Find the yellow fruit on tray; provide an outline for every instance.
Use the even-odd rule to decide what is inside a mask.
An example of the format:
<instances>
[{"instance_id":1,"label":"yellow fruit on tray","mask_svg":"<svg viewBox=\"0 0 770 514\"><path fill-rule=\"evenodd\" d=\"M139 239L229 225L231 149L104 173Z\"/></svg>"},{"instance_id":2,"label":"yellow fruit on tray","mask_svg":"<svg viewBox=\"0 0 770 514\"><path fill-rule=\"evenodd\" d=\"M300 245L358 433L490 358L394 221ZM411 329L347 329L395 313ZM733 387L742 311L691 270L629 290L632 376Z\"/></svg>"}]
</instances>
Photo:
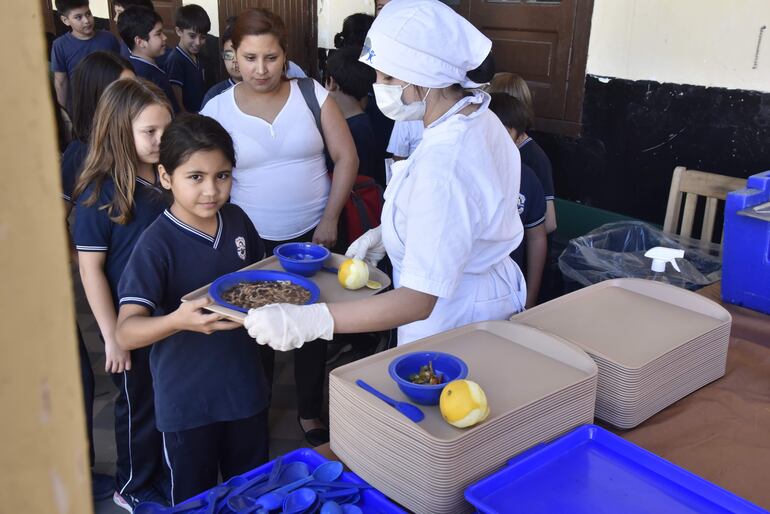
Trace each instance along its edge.
<instances>
[{"instance_id":1,"label":"yellow fruit on tray","mask_svg":"<svg viewBox=\"0 0 770 514\"><path fill-rule=\"evenodd\" d=\"M477 383L469 380L456 380L447 384L442 391L439 404L442 417L453 426L460 428L470 427L486 419L489 414L489 409L485 393Z\"/></svg>"},{"instance_id":2,"label":"yellow fruit on tray","mask_svg":"<svg viewBox=\"0 0 770 514\"><path fill-rule=\"evenodd\" d=\"M338 279L340 283L344 288L354 290L359 289L367 285L369 278L369 270L367 265L363 260L357 259L346 259L340 266L338 272Z\"/></svg>"}]
</instances>

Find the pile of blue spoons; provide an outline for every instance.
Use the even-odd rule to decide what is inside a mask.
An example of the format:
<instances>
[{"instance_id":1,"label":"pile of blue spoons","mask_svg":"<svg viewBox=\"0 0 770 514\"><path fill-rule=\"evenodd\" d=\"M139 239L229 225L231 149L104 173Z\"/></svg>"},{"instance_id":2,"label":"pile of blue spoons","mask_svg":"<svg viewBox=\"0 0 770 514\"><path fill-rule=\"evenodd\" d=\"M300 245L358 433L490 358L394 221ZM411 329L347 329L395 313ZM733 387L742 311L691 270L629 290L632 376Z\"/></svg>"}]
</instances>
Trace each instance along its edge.
<instances>
[{"instance_id":1,"label":"pile of blue spoons","mask_svg":"<svg viewBox=\"0 0 770 514\"><path fill-rule=\"evenodd\" d=\"M241 476L235 477L208 492L204 497L171 507L149 502L142 503L134 510L134 514L266 514L273 513L296 514L361 514L362 510L354 504L359 503L361 490L371 486L337 481L343 473L343 465L336 461L328 461L321 464L311 472L306 462L296 461L284 465L280 456L274 463L270 473L264 473L248 479Z\"/></svg>"}]
</instances>

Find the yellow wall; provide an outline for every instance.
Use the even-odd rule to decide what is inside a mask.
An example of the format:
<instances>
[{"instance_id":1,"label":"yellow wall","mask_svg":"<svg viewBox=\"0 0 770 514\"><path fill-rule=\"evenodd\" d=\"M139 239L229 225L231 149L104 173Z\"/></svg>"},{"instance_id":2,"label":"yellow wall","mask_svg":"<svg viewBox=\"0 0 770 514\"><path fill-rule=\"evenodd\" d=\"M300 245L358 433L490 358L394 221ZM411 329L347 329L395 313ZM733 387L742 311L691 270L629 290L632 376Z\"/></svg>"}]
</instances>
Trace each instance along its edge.
<instances>
[{"instance_id":1,"label":"yellow wall","mask_svg":"<svg viewBox=\"0 0 770 514\"><path fill-rule=\"evenodd\" d=\"M0 61L13 63L13 79L4 81L0 98L0 173L3 177L0 189L0 317L2 324L0 339L0 486L0 513L87 514L92 511L87 457L83 402L77 356L72 289L70 274L53 115L39 2L27 0L4 0L3 13L10 21L0 35Z\"/></svg>"},{"instance_id":2,"label":"yellow wall","mask_svg":"<svg viewBox=\"0 0 770 514\"><path fill-rule=\"evenodd\" d=\"M753 68L759 32L763 25L770 28L770 0L741 0L735 3L718 0L595 0L586 73L601 76L752 90L770 91L770 31L766 29L763 35L757 69Z\"/></svg>"},{"instance_id":3,"label":"yellow wall","mask_svg":"<svg viewBox=\"0 0 770 514\"><path fill-rule=\"evenodd\" d=\"M374 14L374 4L373 0L318 0L318 44L319 48L334 48L334 36L341 31L344 18L351 14L358 13L363 13Z\"/></svg>"}]
</instances>

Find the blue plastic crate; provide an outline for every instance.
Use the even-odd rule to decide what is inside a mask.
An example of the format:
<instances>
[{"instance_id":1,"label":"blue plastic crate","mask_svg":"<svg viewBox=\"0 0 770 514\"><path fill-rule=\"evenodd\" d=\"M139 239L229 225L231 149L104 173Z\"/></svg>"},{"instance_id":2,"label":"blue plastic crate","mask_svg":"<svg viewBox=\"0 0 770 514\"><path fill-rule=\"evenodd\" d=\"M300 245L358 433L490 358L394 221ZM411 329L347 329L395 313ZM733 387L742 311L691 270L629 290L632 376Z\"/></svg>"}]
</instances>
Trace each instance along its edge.
<instances>
[{"instance_id":1,"label":"blue plastic crate","mask_svg":"<svg viewBox=\"0 0 770 514\"><path fill-rule=\"evenodd\" d=\"M362 490L361 499L356 505L362 509L365 514L406 514L406 512L391 501L380 492L373 488ZM311 449L302 448L283 455L283 464L299 461L306 463L311 471L319 465L329 460ZM274 460L242 475L248 479L260 474L269 473L273 466ZM344 472L338 481L360 484L366 483L359 476L352 472ZM178 505L207 498L208 490ZM229 509L224 510L229 513Z\"/></svg>"},{"instance_id":2,"label":"blue plastic crate","mask_svg":"<svg viewBox=\"0 0 770 514\"><path fill-rule=\"evenodd\" d=\"M466 499L483 514L501 513L640 514L658 513L667 514L763 513L768 512L745 500L595 425L584 425L553 441L535 447L513 458L505 468L469 487L465 493Z\"/></svg>"},{"instance_id":3,"label":"blue plastic crate","mask_svg":"<svg viewBox=\"0 0 770 514\"><path fill-rule=\"evenodd\" d=\"M770 203L770 171L749 177L746 188L728 194L726 199L723 244L723 259L721 292L724 301L764 312L770 314L770 219L769 206L764 204ZM763 207L764 213L755 211L755 207Z\"/></svg>"}]
</instances>

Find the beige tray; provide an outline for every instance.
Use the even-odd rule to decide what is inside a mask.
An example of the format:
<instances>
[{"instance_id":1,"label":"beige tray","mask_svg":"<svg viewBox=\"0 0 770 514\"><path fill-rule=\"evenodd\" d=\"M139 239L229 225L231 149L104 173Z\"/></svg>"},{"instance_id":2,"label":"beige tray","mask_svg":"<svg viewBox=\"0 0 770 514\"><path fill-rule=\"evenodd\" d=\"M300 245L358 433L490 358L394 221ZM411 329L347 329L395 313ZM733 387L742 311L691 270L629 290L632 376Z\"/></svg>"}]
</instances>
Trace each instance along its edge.
<instances>
[{"instance_id":1,"label":"beige tray","mask_svg":"<svg viewBox=\"0 0 770 514\"><path fill-rule=\"evenodd\" d=\"M596 380L598 370L592 359L572 343L525 325L503 321L490 321L471 324L380 353L338 368L330 373L330 391L340 390L336 383L343 382L349 392L368 404L370 409L381 417L383 423L393 426L401 426L408 431L418 431L420 438L449 444L472 436L473 432L493 429L506 415L587 380ZM485 391L490 407L490 417L482 423L466 430L454 428L443 420L437 406L420 406L426 416L422 422L415 424L374 396L355 385L356 379L362 379L389 396L399 400L410 401L399 389L388 373L388 366L393 359L402 354L428 350L440 351L452 354L464 360L469 369L468 378L479 383ZM596 395L593 389L589 396Z\"/></svg>"},{"instance_id":2,"label":"beige tray","mask_svg":"<svg viewBox=\"0 0 770 514\"><path fill-rule=\"evenodd\" d=\"M336 303L356 300L372 296L387 288L391 284L391 280L385 273L374 267L367 264L369 268L370 279L381 283L382 287L376 290L365 288L357 290L349 290L342 287L339 283L336 274L324 271L320 271L313 276L308 278L320 288L320 302ZM273 270L284 271L275 255L246 267L238 271L253 270ZM243 322L247 314L216 304L212 304L205 309L217 313L238 322ZM208 295L210 283L182 297L181 301L186 302ZM333 253L325 263L326 266L338 268L347 258L343 255Z\"/></svg>"},{"instance_id":3,"label":"beige tray","mask_svg":"<svg viewBox=\"0 0 770 514\"><path fill-rule=\"evenodd\" d=\"M666 284L638 279L616 279L602 282L558 298L513 316L510 321L523 323L559 336L578 345L589 353L631 369L642 368L680 346L731 323L731 314L714 302L692 292Z\"/></svg>"}]
</instances>

